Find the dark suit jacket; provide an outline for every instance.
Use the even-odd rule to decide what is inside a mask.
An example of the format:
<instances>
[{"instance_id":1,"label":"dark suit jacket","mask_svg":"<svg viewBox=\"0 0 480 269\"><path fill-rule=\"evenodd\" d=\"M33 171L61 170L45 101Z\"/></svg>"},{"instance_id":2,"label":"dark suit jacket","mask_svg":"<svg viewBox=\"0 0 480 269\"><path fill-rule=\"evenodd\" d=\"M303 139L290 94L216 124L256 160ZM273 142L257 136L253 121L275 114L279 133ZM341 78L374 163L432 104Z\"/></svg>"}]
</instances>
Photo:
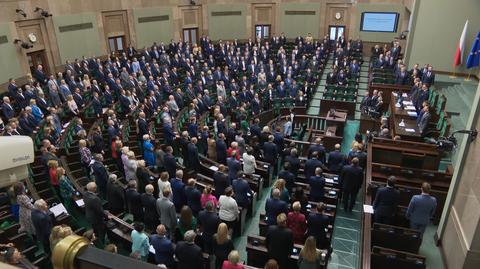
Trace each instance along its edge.
<instances>
[{"instance_id":1,"label":"dark suit jacket","mask_svg":"<svg viewBox=\"0 0 480 269\"><path fill-rule=\"evenodd\" d=\"M227 154L227 147L225 141L222 139L217 139L216 142L216 149L217 161L221 163L226 164Z\"/></svg>"},{"instance_id":2,"label":"dark suit jacket","mask_svg":"<svg viewBox=\"0 0 480 269\"><path fill-rule=\"evenodd\" d=\"M345 155L339 151L333 151L329 153L328 160L328 167L331 172L338 173L342 168L345 163Z\"/></svg>"},{"instance_id":3,"label":"dark suit jacket","mask_svg":"<svg viewBox=\"0 0 480 269\"><path fill-rule=\"evenodd\" d=\"M273 163L274 163L278 155L278 152L277 147L274 143L270 142L265 142L263 148L264 152L263 153L264 157L264 161L265 161L272 164Z\"/></svg>"},{"instance_id":4,"label":"dark suit jacket","mask_svg":"<svg viewBox=\"0 0 480 269\"><path fill-rule=\"evenodd\" d=\"M173 198L172 201L177 209L180 209L186 202L185 186L183 182L180 180L175 179L177 178L172 178L171 181L171 185Z\"/></svg>"},{"instance_id":5,"label":"dark suit jacket","mask_svg":"<svg viewBox=\"0 0 480 269\"><path fill-rule=\"evenodd\" d=\"M231 157L227 158L228 174L229 179L232 180L236 178L237 178L237 172L241 170L241 163L237 160L236 159L234 155L233 157Z\"/></svg>"},{"instance_id":6,"label":"dark suit jacket","mask_svg":"<svg viewBox=\"0 0 480 269\"><path fill-rule=\"evenodd\" d=\"M148 123L143 119L139 119L138 121L138 125L139 133L138 131L139 140L142 141L143 141L143 135L148 134L149 134L149 130Z\"/></svg>"},{"instance_id":7,"label":"dark suit jacket","mask_svg":"<svg viewBox=\"0 0 480 269\"><path fill-rule=\"evenodd\" d=\"M122 213L124 211L125 207L125 192L122 186L118 184L114 184L110 182L108 182L107 187L107 195L108 207L110 211L114 214Z\"/></svg>"},{"instance_id":8,"label":"dark suit jacket","mask_svg":"<svg viewBox=\"0 0 480 269\"><path fill-rule=\"evenodd\" d=\"M326 163L326 151L324 146L320 144L321 145L314 144L310 146L308 152L308 156L310 159L313 153L314 152L318 152L318 158L323 164Z\"/></svg>"},{"instance_id":9,"label":"dark suit jacket","mask_svg":"<svg viewBox=\"0 0 480 269\"><path fill-rule=\"evenodd\" d=\"M279 173L278 178L283 178L286 182L286 187L290 193L291 193L293 189L295 186L295 175L291 172L287 170L283 170Z\"/></svg>"},{"instance_id":10,"label":"dark suit jacket","mask_svg":"<svg viewBox=\"0 0 480 269\"><path fill-rule=\"evenodd\" d=\"M201 209L201 204L200 200L201 198L201 194L199 190L193 187L187 186L185 188L185 193L187 201L187 204L191 209L194 213L196 216Z\"/></svg>"},{"instance_id":11,"label":"dark suit jacket","mask_svg":"<svg viewBox=\"0 0 480 269\"><path fill-rule=\"evenodd\" d=\"M319 202L323 201L324 196L324 192L325 180L322 176L313 176L309 178L310 191L310 195L309 199L310 201Z\"/></svg>"},{"instance_id":12,"label":"dark suit jacket","mask_svg":"<svg viewBox=\"0 0 480 269\"><path fill-rule=\"evenodd\" d=\"M269 227L267 232L266 239L266 244L268 251L269 257L274 259L278 261L281 266L280 268L288 268L284 266L287 265L289 257L292 252L294 242L293 241L293 234L291 230L285 227L281 227L276 225Z\"/></svg>"},{"instance_id":13,"label":"dark suit jacket","mask_svg":"<svg viewBox=\"0 0 480 269\"><path fill-rule=\"evenodd\" d=\"M106 185L108 180L108 174L103 164L97 161L96 161L91 165L95 178L95 180L99 188L103 188L106 189Z\"/></svg>"},{"instance_id":14,"label":"dark suit jacket","mask_svg":"<svg viewBox=\"0 0 480 269\"><path fill-rule=\"evenodd\" d=\"M186 269L197 268L199 269L204 268L203 254L201 248L194 244L190 244L184 241L180 241L176 246L175 255L178 260L176 269Z\"/></svg>"},{"instance_id":15,"label":"dark suit jacket","mask_svg":"<svg viewBox=\"0 0 480 269\"><path fill-rule=\"evenodd\" d=\"M203 233L207 236L213 236L217 231L218 226L221 222L219 217L217 213L215 212L209 212L205 210L202 210L199 214L198 219L201 226L203 230Z\"/></svg>"},{"instance_id":16,"label":"dark suit jacket","mask_svg":"<svg viewBox=\"0 0 480 269\"><path fill-rule=\"evenodd\" d=\"M154 223L159 220L158 219L159 217L157 213L156 204L156 198L152 195L146 194L148 193L143 193L141 196L141 201L144 211L144 221L147 223Z\"/></svg>"},{"instance_id":17,"label":"dark suit jacket","mask_svg":"<svg viewBox=\"0 0 480 269\"><path fill-rule=\"evenodd\" d=\"M252 191L248 183L245 179L239 179L241 178L233 180L232 185L233 190L235 194L235 199L238 205L242 207L247 207L251 198L248 197L252 197Z\"/></svg>"},{"instance_id":18,"label":"dark suit jacket","mask_svg":"<svg viewBox=\"0 0 480 269\"><path fill-rule=\"evenodd\" d=\"M175 176L176 170L176 161L175 157L171 154L165 154L164 159L164 166L165 170L169 173L169 177L172 178Z\"/></svg>"},{"instance_id":19,"label":"dark suit jacket","mask_svg":"<svg viewBox=\"0 0 480 269\"><path fill-rule=\"evenodd\" d=\"M294 157L290 155L289 155L285 157L285 162L289 162L290 164L290 171L296 176L300 167L300 159L299 161L298 157Z\"/></svg>"},{"instance_id":20,"label":"dark suit jacket","mask_svg":"<svg viewBox=\"0 0 480 269\"><path fill-rule=\"evenodd\" d=\"M315 171L317 167L322 167L322 162L315 158L311 158L313 159L308 159L305 163L304 172L306 180L307 178L308 180L311 176L315 175Z\"/></svg>"},{"instance_id":21,"label":"dark suit jacket","mask_svg":"<svg viewBox=\"0 0 480 269\"><path fill-rule=\"evenodd\" d=\"M217 198L224 194L227 187L230 186L230 181L227 176L224 173L216 171L213 176L215 188L215 194L217 197Z\"/></svg>"},{"instance_id":22,"label":"dark suit jacket","mask_svg":"<svg viewBox=\"0 0 480 269\"><path fill-rule=\"evenodd\" d=\"M268 225L272 225L276 224L276 220L277 216L281 213L283 213L287 214L288 212L287 203L279 199L268 198L265 205L266 218L267 216L266 222Z\"/></svg>"},{"instance_id":23,"label":"dark suit jacket","mask_svg":"<svg viewBox=\"0 0 480 269\"><path fill-rule=\"evenodd\" d=\"M52 220L48 212L44 212L36 209L33 209L31 213L31 217L33 225L35 229L37 240L41 241L41 242L50 240L49 239L49 238L53 224L52 226Z\"/></svg>"},{"instance_id":24,"label":"dark suit jacket","mask_svg":"<svg viewBox=\"0 0 480 269\"><path fill-rule=\"evenodd\" d=\"M344 192L357 192L360 188L363 182L363 170L362 168L358 166L356 167L352 165L346 165L348 166L344 166L340 174L339 180L340 180Z\"/></svg>"},{"instance_id":25,"label":"dark suit jacket","mask_svg":"<svg viewBox=\"0 0 480 269\"><path fill-rule=\"evenodd\" d=\"M200 165L199 154L198 149L196 145L192 143L189 143L187 147L188 149L188 164L197 172L199 171Z\"/></svg>"},{"instance_id":26,"label":"dark suit jacket","mask_svg":"<svg viewBox=\"0 0 480 269\"><path fill-rule=\"evenodd\" d=\"M93 225L91 226L99 225L103 225L103 221L107 218L107 216L102 207L102 203L99 197L95 194L90 192L86 192L83 197L85 205L85 211L86 219Z\"/></svg>"},{"instance_id":27,"label":"dark suit jacket","mask_svg":"<svg viewBox=\"0 0 480 269\"><path fill-rule=\"evenodd\" d=\"M390 187L382 187L377 190L375 199L373 203L374 214L382 216L392 216L395 212L399 203L400 195L399 191L394 188Z\"/></svg>"},{"instance_id":28,"label":"dark suit jacket","mask_svg":"<svg viewBox=\"0 0 480 269\"><path fill-rule=\"evenodd\" d=\"M5 118L10 119L13 117L14 117L15 113L12 106L10 105L9 107L6 103L2 104L2 108L3 114L5 117Z\"/></svg>"},{"instance_id":29,"label":"dark suit jacket","mask_svg":"<svg viewBox=\"0 0 480 269\"><path fill-rule=\"evenodd\" d=\"M325 229L329 224L329 217L320 213L310 213L307 218L307 233L309 236L313 236L318 240L326 240L326 234Z\"/></svg>"},{"instance_id":30,"label":"dark suit jacket","mask_svg":"<svg viewBox=\"0 0 480 269\"><path fill-rule=\"evenodd\" d=\"M135 216L141 216L143 213L143 209L141 201L141 194L135 189L130 188L126 190L125 195L127 203L128 208L130 213Z\"/></svg>"}]
</instances>

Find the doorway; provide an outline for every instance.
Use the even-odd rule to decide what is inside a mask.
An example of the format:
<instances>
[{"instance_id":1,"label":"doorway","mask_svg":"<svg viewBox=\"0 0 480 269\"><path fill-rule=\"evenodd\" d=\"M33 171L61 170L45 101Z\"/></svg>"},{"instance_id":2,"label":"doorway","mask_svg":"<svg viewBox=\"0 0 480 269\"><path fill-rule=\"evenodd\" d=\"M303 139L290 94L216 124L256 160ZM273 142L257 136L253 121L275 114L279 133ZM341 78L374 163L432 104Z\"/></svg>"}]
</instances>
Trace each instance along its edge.
<instances>
[{"instance_id":1,"label":"doorway","mask_svg":"<svg viewBox=\"0 0 480 269\"><path fill-rule=\"evenodd\" d=\"M193 43L191 44L198 43L198 28L186 28L184 29L183 30L183 41L187 43Z\"/></svg>"},{"instance_id":2,"label":"doorway","mask_svg":"<svg viewBox=\"0 0 480 269\"><path fill-rule=\"evenodd\" d=\"M115 52L123 52L125 48L125 36L116 36L114 37L109 37L108 40L109 47L110 53Z\"/></svg>"},{"instance_id":3,"label":"doorway","mask_svg":"<svg viewBox=\"0 0 480 269\"><path fill-rule=\"evenodd\" d=\"M340 36L344 36L346 27L345 26L341 26L331 25L329 27L329 36L331 41L337 41Z\"/></svg>"},{"instance_id":4,"label":"doorway","mask_svg":"<svg viewBox=\"0 0 480 269\"><path fill-rule=\"evenodd\" d=\"M43 70L45 74L49 74L48 69L48 64L46 60L47 59L45 50L41 50L39 51L38 51L27 53L27 59L29 67L31 74L33 74L37 68L38 64L43 66Z\"/></svg>"},{"instance_id":5,"label":"doorway","mask_svg":"<svg viewBox=\"0 0 480 269\"><path fill-rule=\"evenodd\" d=\"M269 39L270 37L270 33L271 25L256 25L255 28L255 34L256 38L265 39Z\"/></svg>"}]
</instances>

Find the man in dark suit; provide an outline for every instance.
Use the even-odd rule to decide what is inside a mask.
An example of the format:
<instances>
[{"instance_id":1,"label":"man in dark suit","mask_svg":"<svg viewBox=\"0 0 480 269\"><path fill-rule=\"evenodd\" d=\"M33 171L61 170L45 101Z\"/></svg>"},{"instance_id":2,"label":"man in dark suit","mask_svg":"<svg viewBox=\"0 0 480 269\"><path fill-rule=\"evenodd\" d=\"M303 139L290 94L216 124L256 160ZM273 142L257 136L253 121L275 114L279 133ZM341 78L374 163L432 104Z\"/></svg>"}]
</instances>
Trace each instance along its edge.
<instances>
[{"instance_id":1,"label":"man in dark suit","mask_svg":"<svg viewBox=\"0 0 480 269\"><path fill-rule=\"evenodd\" d=\"M294 174L295 178L296 178L298 174L298 170L300 169L300 161L298 157L298 152L296 148L294 148L290 150L290 154L285 157L285 162L288 162L290 167L290 171Z\"/></svg>"},{"instance_id":2,"label":"man in dark suit","mask_svg":"<svg viewBox=\"0 0 480 269\"><path fill-rule=\"evenodd\" d=\"M174 247L170 239L167 238L167 231L164 225L162 224L157 226L156 230L157 234L151 235L150 239L150 243L155 250L155 262L158 264L163 264L172 269L175 263L174 258Z\"/></svg>"},{"instance_id":3,"label":"man in dark suit","mask_svg":"<svg viewBox=\"0 0 480 269\"><path fill-rule=\"evenodd\" d=\"M231 181L237 178L237 174L242 168L240 161L239 162L236 158L237 154L237 151L232 149L231 156L227 158L228 174L229 180Z\"/></svg>"},{"instance_id":4,"label":"man in dark suit","mask_svg":"<svg viewBox=\"0 0 480 269\"><path fill-rule=\"evenodd\" d=\"M324 165L326 162L326 151L324 146L323 146L321 138L317 137L315 140L315 144L311 145L308 150L308 158L311 158L313 153L313 152L317 152L317 157Z\"/></svg>"},{"instance_id":5,"label":"man in dark suit","mask_svg":"<svg viewBox=\"0 0 480 269\"><path fill-rule=\"evenodd\" d=\"M199 190L195 187L196 182L195 179L191 178L188 181L187 185L185 188L185 193L187 201L187 204L190 208L195 216L198 216L198 214L202 207L201 208L201 203L200 198L201 200L201 194Z\"/></svg>"},{"instance_id":6,"label":"man in dark suit","mask_svg":"<svg viewBox=\"0 0 480 269\"><path fill-rule=\"evenodd\" d=\"M134 180L130 180L128 183L127 188L125 192L125 196L128 210L129 213L133 215L134 221L141 222L143 222L143 209L141 201L141 195L137 190L137 182Z\"/></svg>"},{"instance_id":7,"label":"man in dark suit","mask_svg":"<svg viewBox=\"0 0 480 269\"><path fill-rule=\"evenodd\" d=\"M311 158L309 159L305 162L304 171L305 177L307 180L312 176L316 173L315 172L316 168L322 168L324 167L323 163L319 160L318 159L318 154L317 152L313 152Z\"/></svg>"},{"instance_id":8,"label":"man in dark suit","mask_svg":"<svg viewBox=\"0 0 480 269\"><path fill-rule=\"evenodd\" d=\"M102 205L102 201L95 193L97 189L97 185L93 182L89 182L87 185L87 191L83 197L85 205L85 213L87 221L91 224L94 232L97 238L98 246L103 246L105 238L106 230L106 226L104 221L108 218L107 212L103 210Z\"/></svg>"},{"instance_id":9,"label":"man in dark suit","mask_svg":"<svg viewBox=\"0 0 480 269\"><path fill-rule=\"evenodd\" d=\"M291 166L289 162L285 162L284 165L284 169L278 174L278 178L284 179L286 183L286 187L290 194L292 191L295 186L295 180L296 176L291 172Z\"/></svg>"},{"instance_id":10,"label":"man in dark suit","mask_svg":"<svg viewBox=\"0 0 480 269\"><path fill-rule=\"evenodd\" d=\"M265 142L263 146L263 149L264 161L269 163L272 165L274 165L274 169L275 169L275 165L278 157L278 150L276 144L273 143L274 139L274 137L273 135L269 135L268 138L268 142Z\"/></svg>"},{"instance_id":11,"label":"man in dark suit","mask_svg":"<svg viewBox=\"0 0 480 269\"><path fill-rule=\"evenodd\" d=\"M396 180L394 176L390 176L387 181L387 186L379 188L376 192L375 198L373 202L374 216L374 221L378 223L391 224L399 203L400 195L399 191L395 189L395 184Z\"/></svg>"},{"instance_id":12,"label":"man in dark suit","mask_svg":"<svg viewBox=\"0 0 480 269\"><path fill-rule=\"evenodd\" d=\"M417 113L419 113L423 106L423 103L428 100L429 94L429 89L427 85L428 84L422 84L421 90L419 92L416 99L414 104L417 110Z\"/></svg>"},{"instance_id":13,"label":"man in dark suit","mask_svg":"<svg viewBox=\"0 0 480 269\"><path fill-rule=\"evenodd\" d=\"M316 237L317 244L317 248L321 249L325 249L329 247L329 242L326 236L326 229L330 223L328 216L323 214L326 205L322 202L318 203L319 204L313 203L310 212L307 218L307 235Z\"/></svg>"},{"instance_id":14,"label":"man in dark suit","mask_svg":"<svg viewBox=\"0 0 480 269\"><path fill-rule=\"evenodd\" d=\"M433 68L432 66L428 66L428 69L423 74L421 78L422 83L429 85L433 85L434 83L435 78L435 74L433 72Z\"/></svg>"},{"instance_id":15,"label":"man in dark suit","mask_svg":"<svg viewBox=\"0 0 480 269\"><path fill-rule=\"evenodd\" d=\"M172 197L172 201L174 204L177 212L178 211L179 212L184 204L186 204L187 200L185 192L185 185L183 182L183 170L177 170L175 174L175 177L171 179L171 184L173 199Z\"/></svg>"},{"instance_id":16,"label":"man in dark suit","mask_svg":"<svg viewBox=\"0 0 480 269\"><path fill-rule=\"evenodd\" d=\"M328 158L328 168L330 172L334 173L338 173L342 168L345 163L346 158L344 154L340 151L341 146L340 144L336 144L335 146L335 150L329 153Z\"/></svg>"},{"instance_id":17,"label":"man in dark suit","mask_svg":"<svg viewBox=\"0 0 480 269\"><path fill-rule=\"evenodd\" d=\"M33 76L42 86L46 85L48 79L43 70L43 66L42 65L38 65L36 70L34 71Z\"/></svg>"},{"instance_id":18,"label":"man in dark suit","mask_svg":"<svg viewBox=\"0 0 480 269\"><path fill-rule=\"evenodd\" d=\"M43 243L44 252L48 254L52 251L50 249L49 238L50 234L53 226L51 216L50 218L49 209L47 204L42 198L34 202L35 209L31 210L31 218L35 231L36 239Z\"/></svg>"},{"instance_id":19,"label":"man in dark suit","mask_svg":"<svg viewBox=\"0 0 480 269\"><path fill-rule=\"evenodd\" d=\"M139 116L137 123L138 127L138 141L144 142L143 141L143 136L146 134L150 134L150 132L148 124L146 120L145 119L145 114L144 112L140 112L138 116Z\"/></svg>"},{"instance_id":20,"label":"man in dark suit","mask_svg":"<svg viewBox=\"0 0 480 269\"><path fill-rule=\"evenodd\" d=\"M119 181L118 180L118 176L113 173L109 175L109 181L107 185L107 195L108 207L109 211L113 214L119 214L124 212L125 210L125 191Z\"/></svg>"},{"instance_id":21,"label":"man in dark suit","mask_svg":"<svg viewBox=\"0 0 480 269\"><path fill-rule=\"evenodd\" d=\"M5 118L8 120L14 117L15 116L15 112L11 104L10 103L10 98L6 96L4 97L3 98L2 111Z\"/></svg>"},{"instance_id":22,"label":"man in dark suit","mask_svg":"<svg viewBox=\"0 0 480 269\"><path fill-rule=\"evenodd\" d=\"M286 214L283 213L278 215L275 219L276 219L277 225L271 226L268 229L265 241L268 251L269 258L275 259L278 263L280 269L286 269L290 268L289 263L289 257L292 252L294 244L293 239L293 234L291 230L287 226L287 219Z\"/></svg>"},{"instance_id":23,"label":"man in dark suit","mask_svg":"<svg viewBox=\"0 0 480 269\"><path fill-rule=\"evenodd\" d=\"M310 177L308 181L310 188L310 195L309 200L315 202L319 202L323 201L324 197L324 192L325 180L323 176L322 175L322 169L318 167L318 168L315 169L315 175Z\"/></svg>"},{"instance_id":24,"label":"man in dark suit","mask_svg":"<svg viewBox=\"0 0 480 269\"><path fill-rule=\"evenodd\" d=\"M226 174L225 175L226 168L223 164L219 164L218 171L215 172L213 176L214 182L215 191L215 195L218 199L220 196L225 194L225 189L229 186L231 182L228 178Z\"/></svg>"},{"instance_id":25,"label":"man in dark suit","mask_svg":"<svg viewBox=\"0 0 480 269\"><path fill-rule=\"evenodd\" d=\"M203 232L202 236L204 245L204 252L211 254L213 249L213 236L217 231L218 226L221 222L219 217L215 210L213 203L210 201L208 201L205 206L205 209L200 212L198 217L199 223Z\"/></svg>"},{"instance_id":26,"label":"man in dark suit","mask_svg":"<svg viewBox=\"0 0 480 269\"><path fill-rule=\"evenodd\" d=\"M242 174L240 170L237 174L237 178L232 182L232 187L234 191L235 195L235 199L237 203L240 207L244 207L244 208L248 206L253 196L253 192L250 187L247 181L241 176Z\"/></svg>"},{"instance_id":27,"label":"man in dark suit","mask_svg":"<svg viewBox=\"0 0 480 269\"><path fill-rule=\"evenodd\" d=\"M344 211L351 212L355 204L356 197L361 186L363 182L363 175L364 177L363 169L359 165L359 159L355 157L352 160L352 164L350 165L344 166L340 174L339 179L341 183L340 184L343 188L343 199Z\"/></svg>"},{"instance_id":28,"label":"man in dark suit","mask_svg":"<svg viewBox=\"0 0 480 269\"><path fill-rule=\"evenodd\" d=\"M223 133L219 133L216 142L216 148L217 162L224 164L227 164L227 146L225 142L225 136Z\"/></svg>"},{"instance_id":29,"label":"man in dark suit","mask_svg":"<svg viewBox=\"0 0 480 269\"><path fill-rule=\"evenodd\" d=\"M200 163L199 154L197 146L198 139L195 137L193 137L187 147L188 155L188 163L191 168L196 172L198 172L200 168Z\"/></svg>"},{"instance_id":30,"label":"man in dark suit","mask_svg":"<svg viewBox=\"0 0 480 269\"><path fill-rule=\"evenodd\" d=\"M287 214L288 212L287 204L284 200L280 200L280 190L276 188L272 190L272 197L267 199L265 206L266 218L266 223L269 225L273 225L277 222L276 221L277 216L281 213L283 213Z\"/></svg>"},{"instance_id":31,"label":"man in dark suit","mask_svg":"<svg viewBox=\"0 0 480 269\"><path fill-rule=\"evenodd\" d=\"M421 116L418 123L419 130L422 135L423 136L425 136L427 134L428 130L428 126L431 116L430 112L429 111L429 106L427 105L425 105L422 110L423 110L423 113L420 114Z\"/></svg>"},{"instance_id":32,"label":"man in dark suit","mask_svg":"<svg viewBox=\"0 0 480 269\"><path fill-rule=\"evenodd\" d=\"M173 178L176 173L176 160L174 156L173 155L173 149L171 146L167 146L166 149L166 153L164 157L164 167L165 169L168 173L170 178Z\"/></svg>"},{"instance_id":33,"label":"man in dark suit","mask_svg":"<svg viewBox=\"0 0 480 269\"><path fill-rule=\"evenodd\" d=\"M95 177L95 181L98 187L101 198L104 199L106 196L106 188L109 176L107 171L104 165L103 164L103 155L101 154L96 154L94 158L94 162L91 166L93 173Z\"/></svg>"},{"instance_id":34,"label":"man in dark suit","mask_svg":"<svg viewBox=\"0 0 480 269\"><path fill-rule=\"evenodd\" d=\"M145 186L145 193L142 193L140 198L144 213L144 222L146 227L150 230L152 230L156 228L159 223L159 216L157 213L156 203L156 199L153 194L154 190L154 189L153 185L149 184Z\"/></svg>"},{"instance_id":35,"label":"man in dark suit","mask_svg":"<svg viewBox=\"0 0 480 269\"><path fill-rule=\"evenodd\" d=\"M194 243L196 234L193 230L188 230L184 236L184 241L179 242L176 246L175 251L175 256L178 260L176 269L186 269L197 268L199 269L204 268L203 263L204 265L203 254L201 248Z\"/></svg>"}]
</instances>

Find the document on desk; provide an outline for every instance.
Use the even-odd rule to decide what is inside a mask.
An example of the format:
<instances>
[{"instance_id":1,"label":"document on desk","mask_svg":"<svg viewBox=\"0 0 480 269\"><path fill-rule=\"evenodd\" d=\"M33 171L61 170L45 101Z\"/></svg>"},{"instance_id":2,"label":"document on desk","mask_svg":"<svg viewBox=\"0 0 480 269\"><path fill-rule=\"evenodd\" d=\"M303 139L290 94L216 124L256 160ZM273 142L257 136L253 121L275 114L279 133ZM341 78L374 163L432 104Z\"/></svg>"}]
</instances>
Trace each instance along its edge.
<instances>
[{"instance_id":1,"label":"document on desk","mask_svg":"<svg viewBox=\"0 0 480 269\"><path fill-rule=\"evenodd\" d=\"M57 217L63 213L67 214L68 216L68 213L66 209L62 203L60 203L48 209L55 215L53 216Z\"/></svg>"},{"instance_id":2,"label":"document on desk","mask_svg":"<svg viewBox=\"0 0 480 269\"><path fill-rule=\"evenodd\" d=\"M334 183L333 179L327 178L325 178L325 182L328 183L334 184L332 183Z\"/></svg>"},{"instance_id":3,"label":"document on desk","mask_svg":"<svg viewBox=\"0 0 480 269\"><path fill-rule=\"evenodd\" d=\"M209 169L214 171L218 171L218 167L214 166L210 166Z\"/></svg>"},{"instance_id":4,"label":"document on desk","mask_svg":"<svg viewBox=\"0 0 480 269\"><path fill-rule=\"evenodd\" d=\"M415 131L415 129L407 128L405 128L406 133L407 132L411 132L414 133Z\"/></svg>"},{"instance_id":5,"label":"document on desk","mask_svg":"<svg viewBox=\"0 0 480 269\"><path fill-rule=\"evenodd\" d=\"M83 199L80 199L75 201L78 207L81 207L85 205L83 204L85 204Z\"/></svg>"},{"instance_id":6,"label":"document on desk","mask_svg":"<svg viewBox=\"0 0 480 269\"><path fill-rule=\"evenodd\" d=\"M414 106L410 105L409 105L404 108L407 110L416 110Z\"/></svg>"},{"instance_id":7,"label":"document on desk","mask_svg":"<svg viewBox=\"0 0 480 269\"><path fill-rule=\"evenodd\" d=\"M372 205L368 205L364 204L363 207L364 213L373 214L374 212L373 206Z\"/></svg>"},{"instance_id":8,"label":"document on desk","mask_svg":"<svg viewBox=\"0 0 480 269\"><path fill-rule=\"evenodd\" d=\"M409 116L416 117L417 117L417 113L414 111L409 111L407 112Z\"/></svg>"},{"instance_id":9,"label":"document on desk","mask_svg":"<svg viewBox=\"0 0 480 269\"><path fill-rule=\"evenodd\" d=\"M412 101L403 101L403 104L407 106L409 106L413 105Z\"/></svg>"}]
</instances>

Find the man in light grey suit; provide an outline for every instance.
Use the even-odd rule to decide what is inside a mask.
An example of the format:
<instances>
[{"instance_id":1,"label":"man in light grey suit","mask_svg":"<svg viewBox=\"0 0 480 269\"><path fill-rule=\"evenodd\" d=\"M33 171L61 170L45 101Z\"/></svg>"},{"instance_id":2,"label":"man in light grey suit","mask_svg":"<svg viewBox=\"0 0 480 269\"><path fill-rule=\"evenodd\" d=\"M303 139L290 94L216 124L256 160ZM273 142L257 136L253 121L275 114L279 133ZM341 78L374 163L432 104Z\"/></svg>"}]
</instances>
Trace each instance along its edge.
<instances>
[{"instance_id":1,"label":"man in light grey suit","mask_svg":"<svg viewBox=\"0 0 480 269\"><path fill-rule=\"evenodd\" d=\"M173 240L174 233L176 228L177 221L177 217L175 207L173 203L169 198L171 194L171 189L167 187L162 191L163 197L157 199L156 204L157 212L159 216L160 221L166 228L171 240Z\"/></svg>"},{"instance_id":2,"label":"man in light grey suit","mask_svg":"<svg viewBox=\"0 0 480 269\"><path fill-rule=\"evenodd\" d=\"M428 130L428 124L430 120L431 116L431 115L429 112L429 106L427 105L426 104L423 108L423 113L420 113L421 117L420 120L418 124L419 130L421 133L424 137Z\"/></svg>"},{"instance_id":3,"label":"man in light grey suit","mask_svg":"<svg viewBox=\"0 0 480 269\"><path fill-rule=\"evenodd\" d=\"M292 133L292 122L290 117L288 117L287 120L287 122L285 122L283 127L284 127L283 133L285 137L290 137Z\"/></svg>"},{"instance_id":4,"label":"man in light grey suit","mask_svg":"<svg viewBox=\"0 0 480 269\"><path fill-rule=\"evenodd\" d=\"M423 234L432 217L433 217L436 209L437 203L436 197L430 196L431 187L429 183L424 182L421 187L422 193L419 195L414 195L411 200L408 207L407 211L406 216L410 221L410 228L412 229L419 230L423 236Z\"/></svg>"}]
</instances>

